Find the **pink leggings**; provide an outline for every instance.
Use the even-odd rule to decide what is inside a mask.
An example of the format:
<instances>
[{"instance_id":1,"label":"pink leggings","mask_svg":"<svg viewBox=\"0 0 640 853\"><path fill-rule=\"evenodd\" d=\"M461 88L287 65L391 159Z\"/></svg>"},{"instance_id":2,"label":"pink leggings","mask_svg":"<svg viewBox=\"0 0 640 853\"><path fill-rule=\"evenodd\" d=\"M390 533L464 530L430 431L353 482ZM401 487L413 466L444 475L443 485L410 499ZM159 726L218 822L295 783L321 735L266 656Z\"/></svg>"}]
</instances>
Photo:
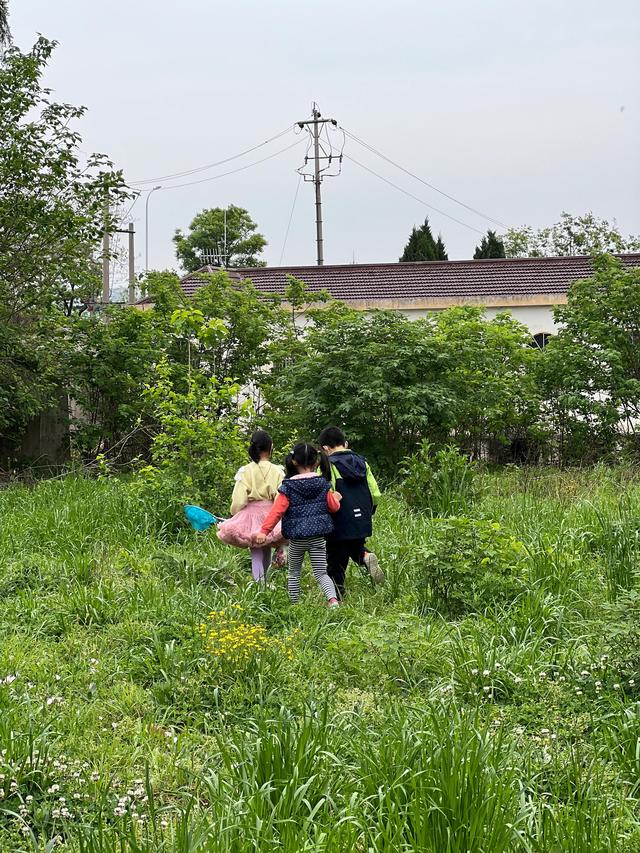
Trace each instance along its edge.
<instances>
[{"instance_id":1,"label":"pink leggings","mask_svg":"<svg viewBox=\"0 0 640 853\"><path fill-rule=\"evenodd\" d=\"M261 548L251 548L252 575L255 582L266 581L267 571L271 563L272 555L272 551L271 547L263 547Z\"/></svg>"}]
</instances>

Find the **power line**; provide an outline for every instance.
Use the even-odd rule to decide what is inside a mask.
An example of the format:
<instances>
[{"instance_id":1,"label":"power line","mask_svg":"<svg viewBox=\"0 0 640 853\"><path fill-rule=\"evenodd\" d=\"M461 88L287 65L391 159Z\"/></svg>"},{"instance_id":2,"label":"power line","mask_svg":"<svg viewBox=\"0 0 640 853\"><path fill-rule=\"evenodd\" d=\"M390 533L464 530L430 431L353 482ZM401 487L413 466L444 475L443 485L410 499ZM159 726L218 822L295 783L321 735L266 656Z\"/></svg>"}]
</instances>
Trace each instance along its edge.
<instances>
[{"instance_id":1,"label":"power line","mask_svg":"<svg viewBox=\"0 0 640 853\"><path fill-rule=\"evenodd\" d=\"M301 183L302 183L302 176L300 173L297 184L289 219L286 230L279 262L280 267L282 264L285 250L290 229L295 209L297 199Z\"/></svg>"},{"instance_id":2,"label":"power line","mask_svg":"<svg viewBox=\"0 0 640 853\"><path fill-rule=\"evenodd\" d=\"M118 224L121 224L127 221L134 207L138 201L141 195L141 191L136 189L134 199L131 205L127 211L120 219Z\"/></svg>"},{"instance_id":3,"label":"power line","mask_svg":"<svg viewBox=\"0 0 640 853\"><path fill-rule=\"evenodd\" d=\"M163 180L169 180L186 176L210 169L234 160L246 155L280 138L292 130L292 126L290 125L282 131L266 140L237 154L216 162L197 167L192 169L147 179L139 180L130 182L131 185L135 185L148 183L152 183Z\"/></svg>"},{"instance_id":4,"label":"power line","mask_svg":"<svg viewBox=\"0 0 640 853\"><path fill-rule=\"evenodd\" d=\"M481 217L506 229L510 227L508 225L463 202L428 182L396 162L347 130L341 127L341 128L347 136L379 157L429 188L459 205Z\"/></svg>"},{"instance_id":5,"label":"power line","mask_svg":"<svg viewBox=\"0 0 640 853\"><path fill-rule=\"evenodd\" d=\"M235 169L206 178L179 184L163 186L162 189L167 190L200 184L211 181L240 172L270 160L291 149L301 144L304 141L299 139L290 145L280 150L261 159Z\"/></svg>"},{"instance_id":6,"label":"power line","mask_svg":"<svg viewBox=\"0 0 640 853\"><path fill-rule=\"evenodd\" d=\"M409 192L353 158L347 155L343 155L345 159L349 160L358 166L409 197L417 201L427 207L463 226L480 234L484 234L484 232L473 226L448 214Z\"/></svg>"}]
</instances>

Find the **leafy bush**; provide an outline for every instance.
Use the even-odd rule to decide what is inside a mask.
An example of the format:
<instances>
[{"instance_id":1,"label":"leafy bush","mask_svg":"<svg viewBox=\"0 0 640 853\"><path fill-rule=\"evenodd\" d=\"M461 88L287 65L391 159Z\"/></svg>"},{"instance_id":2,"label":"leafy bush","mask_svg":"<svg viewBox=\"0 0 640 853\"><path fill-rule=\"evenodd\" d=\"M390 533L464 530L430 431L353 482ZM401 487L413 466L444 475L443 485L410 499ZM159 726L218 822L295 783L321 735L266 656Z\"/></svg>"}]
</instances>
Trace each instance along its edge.
<instances>
[{"instance_id":1,"label":"leafy bush","mask_svg":"<svg viewBox=\"0 0 640 853\"><path fill-rule=\"evenodd\" d=\"M421 611L431 607L453 614L471 610L480 610L514 596L519 587L517 575L525 555L524 546L496 522L454 517L434 520L431 536L420 544L412 555L418 580L418 600Z\"/></svg>"},{"instance_id":2,"label":"leafy bush","mask_svg":"<svg viewBox=\"0 0 640 853\"><path fill-rule=\"evenodd\" d=\"M236 405L240 387L229 382L221 382L195 374L186 393L175 390L168 365L164 363L158 367L160 381L146 392L153 404L160 431L153 439L151 450L152 464L141 469L132 487L138 492L140 499L153 505L160 522L172 525L180 515L180 506L187 502L200 503L223 515L229 499L235 470L244 460L246 454L239 424L246 411L245 404Z\"/></svg>"},{"instance_id":3,"label":"leafy bush","mask_svg":"<svg viewBox=\"0 0 640 853\"><path fill-rule=\"evenodd\" d=\"M405 499L410 506L431 511L433 515L444 516L466 514L473 503L477 493L477 465L461 454L455 446L447 446L432 454L432 445L426 440L421 443L419 451L411 457L407 457L401 470L405 479L402 485L402 492Z\"/></svg>"}]
</instances>

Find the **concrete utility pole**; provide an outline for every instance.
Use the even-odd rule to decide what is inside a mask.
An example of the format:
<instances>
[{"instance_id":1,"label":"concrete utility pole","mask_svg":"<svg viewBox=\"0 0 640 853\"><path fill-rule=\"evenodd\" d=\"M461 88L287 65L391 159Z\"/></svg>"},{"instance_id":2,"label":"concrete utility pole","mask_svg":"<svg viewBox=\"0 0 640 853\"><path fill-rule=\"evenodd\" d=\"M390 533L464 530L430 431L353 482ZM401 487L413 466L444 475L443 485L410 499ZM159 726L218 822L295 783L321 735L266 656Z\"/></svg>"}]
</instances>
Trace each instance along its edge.
<instances>
[{"instance_id":1,"label":"concrete utility pole","mask_svg":"<svg viewBox=\"0 0 640 853\"><path fill-rule=\"evenodd\" d=\"M320 135L321 125L330 123L336 128L337 120L330 118L323 119L316 103L314 101L311 119L297 122L300 128L308 128L313 138L314 156L314 173L312 178L315 188L316 233L317 253L317 265L322 266L324 262L323 234L321 188L322 176L320 165L320 160L333 160L332 155L321 155ZM342 157L340 154L340 162Z\"/></svg>"},{"instance_id":2,"label":"concrete utility pole","mask_svg":"<svg viewBox=\"0 0 640 853\"><path fill-rule=\"evenodd\" d=\"M103 234L102 267L102 296L101 300L104 305L108 304L110 299L110 283L109 279L110 275L110 236L106 228Z\"/></svg>"},{"instance_id":3,"label":"concrete utility pole","mask_svg":"<svg viewBox=\"0 0 640 853\"><path fill-rule=\"evenodd\" d=\"M135 265L134 242L134 226L133 222L130 222L128 228L128 259L129 275L128 298L128 304L133 305L135 301Z\"/></svg>"},{"instance_id":4,"label":"concrete utility pole","mask_svg":"<svg viewBox=\"0 0 640 853\"><path fill-rule=\"evenodd\" d=\"M324 261L323 246L322 212L321 189L320 164L319 135L319 123L320 114L314 102L313 114L314 160L314 173L316 220L317 260L317 265L323 265Z\"/></svg>"}]
</instances>

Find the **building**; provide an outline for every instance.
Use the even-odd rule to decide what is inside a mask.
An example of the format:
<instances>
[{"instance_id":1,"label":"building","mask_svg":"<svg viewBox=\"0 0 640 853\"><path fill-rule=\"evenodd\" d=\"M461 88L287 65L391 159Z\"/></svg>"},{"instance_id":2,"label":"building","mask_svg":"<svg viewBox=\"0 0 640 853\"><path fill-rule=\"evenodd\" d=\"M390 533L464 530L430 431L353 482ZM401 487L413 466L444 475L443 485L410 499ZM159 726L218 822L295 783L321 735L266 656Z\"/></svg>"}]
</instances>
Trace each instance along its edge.
<instances>
[{"instance_id":1,"label":"building","mask_svg":"<svg viewBox=\"0 0 640 853\"><path fill-rule=\"evenodd\" d=\"M399 311L409 318L418 318L428 313L454 306L470 305L483 307L490 318L503 311L509 311L514 318L525 324L539 343L555 331L553 311L554 306L566 303L568 290L573 281L592 275L592 261L588 256L519 258L399 263L240 268L227 271L235 278L250 278L258 291L284 294L288 274L304 281L311 292L326 291L356 310L367 311L378 309ZM215 272L217 268L206 266L198 271L187 275L180 281L184 292L191 297L202 284L201 274ZM617 255L625 266L640 266L640 253Z\"/></svg>"}]
</instances>

